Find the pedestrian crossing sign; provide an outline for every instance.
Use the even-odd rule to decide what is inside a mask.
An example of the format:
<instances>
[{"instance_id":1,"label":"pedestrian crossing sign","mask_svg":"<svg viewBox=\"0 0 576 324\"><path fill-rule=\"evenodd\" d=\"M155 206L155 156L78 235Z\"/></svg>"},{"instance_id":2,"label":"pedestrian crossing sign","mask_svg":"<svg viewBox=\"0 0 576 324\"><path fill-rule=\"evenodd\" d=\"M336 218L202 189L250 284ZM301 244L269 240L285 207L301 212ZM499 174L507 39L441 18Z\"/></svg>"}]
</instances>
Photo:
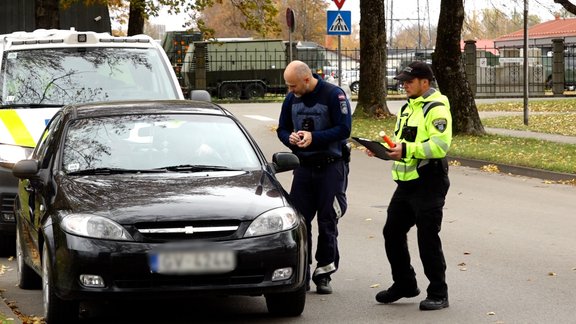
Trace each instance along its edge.
<instances>
[{"instance_id":1,"label":"pedestrian crossing sign","mask_svg":"<svg viewBox=\"0 0 576 324\"><path fill-rule=\"evenodd\" d=\"M343 11L337 10L339 11L327 11L327 35L351 35L351 11Z\"/></svg>"}]
</instances>

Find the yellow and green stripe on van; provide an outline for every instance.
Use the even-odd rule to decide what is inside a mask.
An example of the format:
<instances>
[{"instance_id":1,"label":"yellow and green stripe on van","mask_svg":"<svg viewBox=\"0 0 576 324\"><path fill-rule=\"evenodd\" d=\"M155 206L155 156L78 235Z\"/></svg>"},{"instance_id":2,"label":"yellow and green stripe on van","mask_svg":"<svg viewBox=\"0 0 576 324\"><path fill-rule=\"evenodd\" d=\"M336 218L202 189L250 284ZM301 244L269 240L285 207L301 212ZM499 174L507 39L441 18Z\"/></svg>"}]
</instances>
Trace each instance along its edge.
<instances>
[{"instance_id":1,"label":"yellow and green stripe on van","mask_svg":"<svg viewBox=\"0 0 576 324\"><path fill-rule=\"evenodd\" d=\"M14 144L20 146L35 147L35 140L22 119L21 119L16 110L0 110L0 121L9 134L12 138L10 139L0 138L0 143Z\"/></svg>"}]
</instances>

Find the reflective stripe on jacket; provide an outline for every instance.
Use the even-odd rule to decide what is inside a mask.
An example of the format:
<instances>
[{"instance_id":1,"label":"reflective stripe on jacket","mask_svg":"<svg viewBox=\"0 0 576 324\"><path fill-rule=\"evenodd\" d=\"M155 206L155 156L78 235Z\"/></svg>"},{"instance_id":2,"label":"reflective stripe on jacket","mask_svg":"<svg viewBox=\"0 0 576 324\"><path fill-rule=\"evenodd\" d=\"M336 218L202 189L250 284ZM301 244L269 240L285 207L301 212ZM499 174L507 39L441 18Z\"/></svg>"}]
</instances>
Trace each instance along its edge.
<instances>
[{"instance_id":1,"label":"reflective stripe on jacket","mask_svg":"<svg viewBox=\"0 0 576 324\"><path fill-rule=\"evenodd\" d=\"M393 162L392 176L395 181L409 181L419 178L418 168L427 164L430 159L436 159L445 158L451 144L452 138L452 121L449 102L447 97L441 94L438 90L431 88L426 94L414 99L409 99L398 114L395 130L396 141L400 141L404 148L402 160Z\"/></svg>"}]
</instances>

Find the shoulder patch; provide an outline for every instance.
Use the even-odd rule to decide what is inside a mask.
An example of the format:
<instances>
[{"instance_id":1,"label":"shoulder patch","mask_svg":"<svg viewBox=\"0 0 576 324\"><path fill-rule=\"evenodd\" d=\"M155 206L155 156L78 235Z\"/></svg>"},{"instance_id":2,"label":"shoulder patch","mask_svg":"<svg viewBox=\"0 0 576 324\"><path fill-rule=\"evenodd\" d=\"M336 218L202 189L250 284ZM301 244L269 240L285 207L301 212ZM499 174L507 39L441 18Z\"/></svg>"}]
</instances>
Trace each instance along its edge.
<instances>
[{"instance_id":1,"label":"shoulder patch","mask_svg":"<svg viewBox=\"0 0 576 324\"><path fill-rule=\"evenodd\" d=\"M340 109L342 114L347 115L348 113L348 106L347 99L343 99L345 100L340 100Z\"/></svg>"},{"instance_id":2,"label":"shoulder patch","mask_svg":"<svg viewBox=\"0 0 576 324\"><path fill-rule=\"evenodd\" d=\"M440 118L432 121L432 123L437 130L441 132L443 132L446 130L447 126L447 120L444 118Z\"/></svg>"}]
</instances>

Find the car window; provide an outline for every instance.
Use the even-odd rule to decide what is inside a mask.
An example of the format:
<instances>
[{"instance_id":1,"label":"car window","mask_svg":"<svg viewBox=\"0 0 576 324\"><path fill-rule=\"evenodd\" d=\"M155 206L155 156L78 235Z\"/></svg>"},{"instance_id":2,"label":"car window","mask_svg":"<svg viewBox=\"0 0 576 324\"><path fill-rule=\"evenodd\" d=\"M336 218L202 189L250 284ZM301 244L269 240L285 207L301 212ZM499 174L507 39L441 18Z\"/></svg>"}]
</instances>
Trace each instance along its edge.
<instances>
[{"instance_id":1,"label":"car window","mask_svg":"<svg viewBox=\"0 0 576 324\"><path fill-rule=\"evenodd\" d=\"M4 56L0 80L2 92L2 104L48 104L63 105L71 103L134 99L171 99L177 97L176 90L168 78L170 74L157 69L165 68L157 51L152 49L126 48L91 48L36 49L6 52Z\"/></svg>"},{"instance_id":2,"label":"car window","mask_svg":"<svg viewBox=\"0 0 576 324\"><path fill-rule=\"evenodd\" d=\"M54 135L54 131L59 128L61 121L61 114L57 113L46 127L34 151L33 156L36 160L40 161L40 168L46 168L49 163L49 158L46 158L49 147L56 147L52 143L57 140Z\"/></svg>"},{"instance_id":3,"label":"car window","mask_svg":"<svg viewBox=\"0 0 576 324\"><path fill-rule=\"evenodd\" d=\"M75 121L68 127L63 154L63 169L67 172L74 172L91 169L104 168L115 168L144 170L182 165L204 165L219 166L237 169L254 169L260 167L260 163L252 145L240 128L232 119L221 116L195 115L132 115L90 119L80 119Z\"/></svg>"}]
</instances>

